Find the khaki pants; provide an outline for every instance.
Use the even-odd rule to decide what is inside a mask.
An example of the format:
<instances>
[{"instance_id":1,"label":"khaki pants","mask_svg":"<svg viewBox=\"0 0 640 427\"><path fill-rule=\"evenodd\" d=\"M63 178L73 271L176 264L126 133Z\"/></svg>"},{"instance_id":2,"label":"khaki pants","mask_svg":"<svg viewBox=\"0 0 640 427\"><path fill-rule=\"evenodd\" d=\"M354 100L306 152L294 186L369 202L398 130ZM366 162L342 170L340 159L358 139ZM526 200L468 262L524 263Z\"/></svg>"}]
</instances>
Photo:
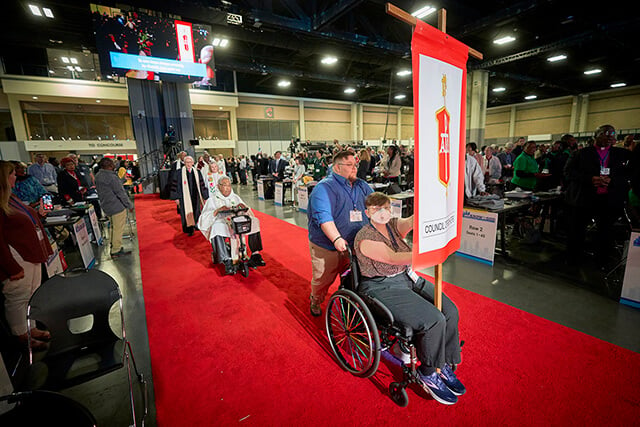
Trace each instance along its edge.
<instances>
[{"instance_id":1,"label":"khaki pants","mask_svg":"<svg viewBox=\"0 0 640 427\"><path fill-rule=\"evenodd\" d=\"M28 304L32 295L41 283L41 264L35 264L24 260L14 248L10 247L10 250L14 258L24 271L24 278L12 281L8 279L4 281L2 290L5 297L5 316L12 333L17 336L27 333L27 324L26 317ZM35 328L35 322L31 322L30 329Z\"/></svg>"},{"instance_id":2,"label":"khaki pants","mask_svg":"<svg viewBox=\"0 0 640 427\"><path fill-rule=\"evenodd\" d=\"M317 303L321 303L325 298L329 288L332 284L337 276L348 268L349 264L348 252L330 251L309 241L312 266L311 295L312 299Z\"/></svg>"},{"instance_id":3,"label":"khaki pants","mask_svg":"<svg viewBox=\"0 0 640 427\"><path fill-rule=\"evenodd\" d=\"M111 243L111 254L119 252L122 247L122 238L125 225L127 217L127 211L126 209L116 214L110 216L111 228L111 233L110 237Z\"/></svg>"}]
</instances>

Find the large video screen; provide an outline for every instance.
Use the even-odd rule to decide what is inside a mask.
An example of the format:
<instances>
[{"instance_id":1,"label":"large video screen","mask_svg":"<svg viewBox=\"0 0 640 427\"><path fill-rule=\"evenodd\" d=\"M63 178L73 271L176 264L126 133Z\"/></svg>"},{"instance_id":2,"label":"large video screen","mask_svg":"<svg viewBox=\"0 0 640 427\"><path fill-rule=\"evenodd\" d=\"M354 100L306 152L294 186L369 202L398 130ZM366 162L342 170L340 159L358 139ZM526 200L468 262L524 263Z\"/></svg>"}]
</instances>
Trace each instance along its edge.
<instances>
[{"instance_id":1,"label":"large video screen","mask_svg":"<svg viewBox=\"0 0 640 427\"><path fill-rule=\"evenodd\" d=\"M206 25L194 24L177 20L162 18L136 12L126 11L116 8L91 4L91 8L94 31L101 67L101 74L105 77L114 75L139 79L181 82L189 82L199 85L216 85L214 67L214 48L211 43L211 28Z\"/></svg>"}]
</instances>

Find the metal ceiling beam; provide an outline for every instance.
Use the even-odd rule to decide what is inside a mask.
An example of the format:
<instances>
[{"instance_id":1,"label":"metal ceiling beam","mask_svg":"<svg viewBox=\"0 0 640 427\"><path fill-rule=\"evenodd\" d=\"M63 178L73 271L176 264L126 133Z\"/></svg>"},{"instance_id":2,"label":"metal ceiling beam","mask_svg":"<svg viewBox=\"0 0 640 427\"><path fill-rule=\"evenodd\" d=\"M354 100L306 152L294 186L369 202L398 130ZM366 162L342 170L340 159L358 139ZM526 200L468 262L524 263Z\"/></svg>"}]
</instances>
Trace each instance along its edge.
<instances>
[{"instance_id":1,"label":"metal ceiling beam","mask_svg":"<svg viewBox=\"0 0 640 427\"><path fill-rule=\"evenodd\" d=\"M233 70L247 73L264 75L269 74L281 76L286 76L320 82L324 82L334 84L349 85L357 87L373 87L388 88L388 83L383 81L357 79L334 75L318 73L308 72L304 70L296 70L256 63L246 63L234 61L226 61L216 62L216 69Z\"/></svg>"},{"instance_id":2,"label":"metal ceiling beam","mask_svg":"<svg viewBox=\"0 0 640 427\"><path fill-rule=\"evenodd\" d=\"M504 64L536 56L546 52L552 51L570 46L586 41L591 40L596 34L592 31L588 31L567 38L562 40L510 55L490 60L484 61L478 64L473 65L469 65L469 70L485 69Z\"/></svg>"},{"instance_id":3,"label":"metal ceiling beam","mask_svg":"<svg viewBox=\"0 0 640 427\"><path fill-rule=\"evenodd\" d=\"M315 15L313 21L313 30L316 31L327 25L328 25L363 2L363 0L340 0L329 8Z\"/></svg>"},{"instance_id":4,"label":"metal ceiling beam","mask_svg":"<svg viewBox=\"0 0 640 427\"><path fill-rule=\"evenodd\" d=\"M480 19L476 20L471 24L463 26L461 30L455 33L455 38L461 38L484 30L488 28L513 19L518 18L523 14L528 12L547 2L536 0L526 0L528 1L523 1L509 7L505 7L498 12Z\"/></svg>"}]
</instances>

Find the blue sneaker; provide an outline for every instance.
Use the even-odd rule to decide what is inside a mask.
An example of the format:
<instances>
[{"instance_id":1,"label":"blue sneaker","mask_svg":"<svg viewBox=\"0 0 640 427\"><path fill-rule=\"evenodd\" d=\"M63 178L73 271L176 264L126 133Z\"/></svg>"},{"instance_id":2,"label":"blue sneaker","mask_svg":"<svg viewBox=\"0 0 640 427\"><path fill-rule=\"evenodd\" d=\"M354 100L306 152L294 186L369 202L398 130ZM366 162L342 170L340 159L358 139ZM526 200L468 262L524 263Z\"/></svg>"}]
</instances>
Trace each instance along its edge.
<instances>
[{"instance_id":1,"label":"blue sneaker","mask_svg":"<svg viewBox=\"0 0 640 427\"><path fill-rule=\"evenodd\" d=\"M444 383L449 389L451 392L457 396L463 395L466 391L465 387L456 376L451 367L446 363L441 369L440 377Z\"/></svg>"},{"instance_id":2,"label":"blue sneaker","mask_svg":"<svg viewBox=\"0 0 640 427\"><path fill-rule=\"evenodd\" d=\"M447 405L452 405L457 403L458 399L445 384L437 372L434 372L430 375L426 376L419 373L420 378L423 384L423 388L438 402Z\"/></svg>"}]
</instances>

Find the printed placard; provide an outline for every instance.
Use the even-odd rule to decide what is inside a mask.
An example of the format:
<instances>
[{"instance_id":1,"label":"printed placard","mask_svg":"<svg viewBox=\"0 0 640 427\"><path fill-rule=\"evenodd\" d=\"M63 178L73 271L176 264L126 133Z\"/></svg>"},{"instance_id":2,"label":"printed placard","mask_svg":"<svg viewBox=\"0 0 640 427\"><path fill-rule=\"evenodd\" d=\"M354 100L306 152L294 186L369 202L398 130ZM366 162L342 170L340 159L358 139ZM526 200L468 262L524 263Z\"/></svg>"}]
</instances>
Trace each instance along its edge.
<instances>
[{"instance_id":1,"label":"printed placard","mask_svg":"<svg viewBox=\"0 0 640 427\"><path fill-rule=\"evenodd\" d=\"M462 216L462 221L461 244L458 253L476 260L493 265L494 261L495 249L497 230L498 214L496 213L470 209L464 209Z\"/></svg>"},{"instance_id":2,"label":"printed placard","mask_svg":"<svg viewBox=\"0 0 640 427\"><path fill-rule=\"evenodd\" d=\"M74 234L76 238L77 243L85 268L89 269L93 266L95 262L95 258L84 218L79 218L73 225Z\"/></svg>"}]
</instances>

